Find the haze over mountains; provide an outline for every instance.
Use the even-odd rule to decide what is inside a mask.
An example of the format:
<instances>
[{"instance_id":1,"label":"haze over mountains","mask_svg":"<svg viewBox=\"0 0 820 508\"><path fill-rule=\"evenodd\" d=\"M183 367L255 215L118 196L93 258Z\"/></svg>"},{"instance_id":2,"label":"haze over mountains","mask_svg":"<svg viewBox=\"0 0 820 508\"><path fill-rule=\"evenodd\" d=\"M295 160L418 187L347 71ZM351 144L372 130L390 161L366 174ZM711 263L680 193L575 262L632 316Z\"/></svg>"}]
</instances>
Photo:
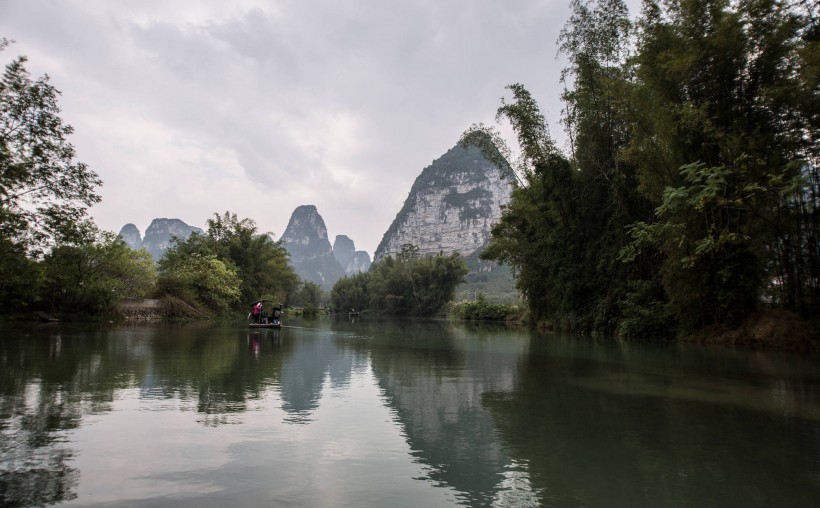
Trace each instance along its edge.
<instances>
[{"instance_id":1,"label":"haze over mountains","mask_svg":"<svg viewBox=\"0 0 820 508\"><path fill-rule=\"evenodd\" d=\"M472 291L513 293L513 280L508 268L480 260L478 256L489 240L492 225L500 218L502 205L508 202L512 188L511 183L503 178L503 171L483 156L480 150L473 146L466 148L456 145L423 170L411 188L403 206L384 235L374 255L374 261L398 254L406 244L416 245L421 255L442 253L446 255L458 252L464 256L471 270L466 279L473 287ZM343 234L336 235L332 245L323 219L315 205L302 205L295 209L281 238L297 274L304 280L313 282L328 290L340 278L368 270L372 262L368 252L356 251L354 240ZM153 219L143 239L135 225L129 223L121 229L120 235L132 249L146 248L157 261L170 245L172 236L185 239L194 232L203 233L202 229L188 225L180 219ZM486 283L494 287L488 289Z\"/></svg>"}]
</instances>

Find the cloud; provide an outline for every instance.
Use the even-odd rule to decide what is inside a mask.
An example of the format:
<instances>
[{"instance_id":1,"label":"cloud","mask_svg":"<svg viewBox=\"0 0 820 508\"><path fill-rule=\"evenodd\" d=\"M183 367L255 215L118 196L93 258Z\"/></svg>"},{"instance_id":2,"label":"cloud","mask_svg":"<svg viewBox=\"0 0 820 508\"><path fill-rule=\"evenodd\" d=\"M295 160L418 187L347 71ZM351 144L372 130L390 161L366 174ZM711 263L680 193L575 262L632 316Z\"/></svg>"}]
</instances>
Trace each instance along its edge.
<instances>
[{"instance_id":1,"label":"cloud","mask_svg":"<svg viewBox=\"0 0 820 508\"><path fill-rule=\"evenodd\" d=\"M541 102L556 134L560 109L555 39L569 11L565 1L465 2L452 0L391 2L368 0L241 1L126 1L113 3L101 0L0 2L0 34L19 41L2 55L8 60L17 52L30 56L29 68L35 76L47 72L62 93L63 118L74 127L78 157L101 175L103 202L91 211L101 227L116 231L129 221L144 230L153 217L178 217L201 228L212 213L228 210L256 220L261 229L281 235L294 208L303 204L316 204L332 236L346 233L359 247L373 253L420 171L456 143L461 132L474 122L491 122L507 83L523 82Z\"/></svg>"}]
</instances>

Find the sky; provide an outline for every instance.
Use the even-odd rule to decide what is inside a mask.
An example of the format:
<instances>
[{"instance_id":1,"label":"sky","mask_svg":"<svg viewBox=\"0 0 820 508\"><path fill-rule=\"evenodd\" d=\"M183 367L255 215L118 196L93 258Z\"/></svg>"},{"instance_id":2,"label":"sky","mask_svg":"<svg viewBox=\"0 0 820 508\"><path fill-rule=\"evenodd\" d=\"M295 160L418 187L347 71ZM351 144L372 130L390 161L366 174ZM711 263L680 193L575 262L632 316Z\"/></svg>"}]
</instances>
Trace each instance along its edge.
<instances>
[{"instance_id":1,"label":"sky","mask_svg":"<svg viewBox=\"0 0 820 508\"><path fill-rule=\"evenodd\" d=\"M72 126L76 160L87 164L105 182L98 191L103 200L88 211L104 230L118 232L124 224L133 223L143 234L153 218L176 218L205 229L207 219L227 211L255 221L259 230L280 239L296 206L314 204L326 223L331 244L337 235L346 235L372 256L422 170L456 144L461 134L474 123L493 124L507 85L521 82L540 103L554 138L562 145L560 72L564 64L557 57L556 40L569 15L569 0L274 0L0 0L0 35L16 42L0 54L4 66L20 54L28 57L27 68L34 78L47 74L60 95L61 117Z\"/></svg>"}]
</instances>

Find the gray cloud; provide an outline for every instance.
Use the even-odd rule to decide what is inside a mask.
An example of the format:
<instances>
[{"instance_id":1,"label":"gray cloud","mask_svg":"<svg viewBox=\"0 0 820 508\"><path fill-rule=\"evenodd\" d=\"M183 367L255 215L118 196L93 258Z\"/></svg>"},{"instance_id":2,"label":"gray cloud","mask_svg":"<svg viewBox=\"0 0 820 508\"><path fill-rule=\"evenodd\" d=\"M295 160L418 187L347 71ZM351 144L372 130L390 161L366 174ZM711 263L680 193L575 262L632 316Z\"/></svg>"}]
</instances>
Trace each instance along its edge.
<instances>
[{"instance_id":1,"label":"gray cloud","mask_svg":"<svg viewBox=\"0 0 820 508\"><path fill-rule=\"evenodd\" d=\"M506 84L522 81L542 103L555 136L559 131L560 95L555 40L569 12L565 1L407 1L403 2L310 0L306 1L187 2L78 0L57 2L0 0L0 34L18 42L2 54L7 62L16 54L27 54L33 75L48 73L62 94L63 118L74 127L78 157L101 175L103 202L91 211L100 226L115 231L129 221L144 230L153 217L178 217L199 227L215 212L229 210L256 220L261 229L281 235L295 206L315 203L327 223L330 235L346 234L371 255L421 170L455 143L462 131L474 122L491 122Z\"/></svg>"}]
</instances>

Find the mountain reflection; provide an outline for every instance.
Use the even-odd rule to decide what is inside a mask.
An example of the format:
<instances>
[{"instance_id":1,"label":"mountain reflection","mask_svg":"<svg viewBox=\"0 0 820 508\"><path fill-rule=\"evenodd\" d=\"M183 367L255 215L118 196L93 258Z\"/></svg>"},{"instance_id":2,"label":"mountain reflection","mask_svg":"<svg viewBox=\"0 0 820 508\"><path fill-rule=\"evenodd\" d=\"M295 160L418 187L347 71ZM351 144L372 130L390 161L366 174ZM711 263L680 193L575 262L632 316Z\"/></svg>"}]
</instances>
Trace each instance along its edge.
<instances>
[{"instance_id":1,"label":"mountain reflection","mask_svg":"<svg viewBox=\"0 0 820 508\"><path fill-rule=\"evenodd\" d=\"M377 338L367 344L371 357L373 371L384 393L387 404L392 408L403 429L415 460L424 466L429 482L456 489L459 502L472 506L484 506L511 501L510 491L516 491L516 506L537 506L537 495L530 490L526 474L506 452L497 434L493 413L486 408L483 401L487 393L508 393L514 390L521 343L503 335L503 327L470 327L444 322L410 322L399 324L383 323L367 330ZM465 340L476 336L480 337L478 341Z\"/></svg>"},{"instance_id":2,"label":"mountain reflection","mask_svg":"<svg viewBox=\"0 0 820 508\"><path fill-rule=\"evenodd\" d=\"M290 336L299 340L299 347L294 350L282 370L280 381L280 390L282 401L282 407L290 416L289 423L309 423L311 412L317 408L326 379L330 382L331 387L339 387L348 383L356 361L354 357L337 348L333 340L327 340L326 333L320 333L307 329L290 330Z\"/></svg>"}]
</instances>

